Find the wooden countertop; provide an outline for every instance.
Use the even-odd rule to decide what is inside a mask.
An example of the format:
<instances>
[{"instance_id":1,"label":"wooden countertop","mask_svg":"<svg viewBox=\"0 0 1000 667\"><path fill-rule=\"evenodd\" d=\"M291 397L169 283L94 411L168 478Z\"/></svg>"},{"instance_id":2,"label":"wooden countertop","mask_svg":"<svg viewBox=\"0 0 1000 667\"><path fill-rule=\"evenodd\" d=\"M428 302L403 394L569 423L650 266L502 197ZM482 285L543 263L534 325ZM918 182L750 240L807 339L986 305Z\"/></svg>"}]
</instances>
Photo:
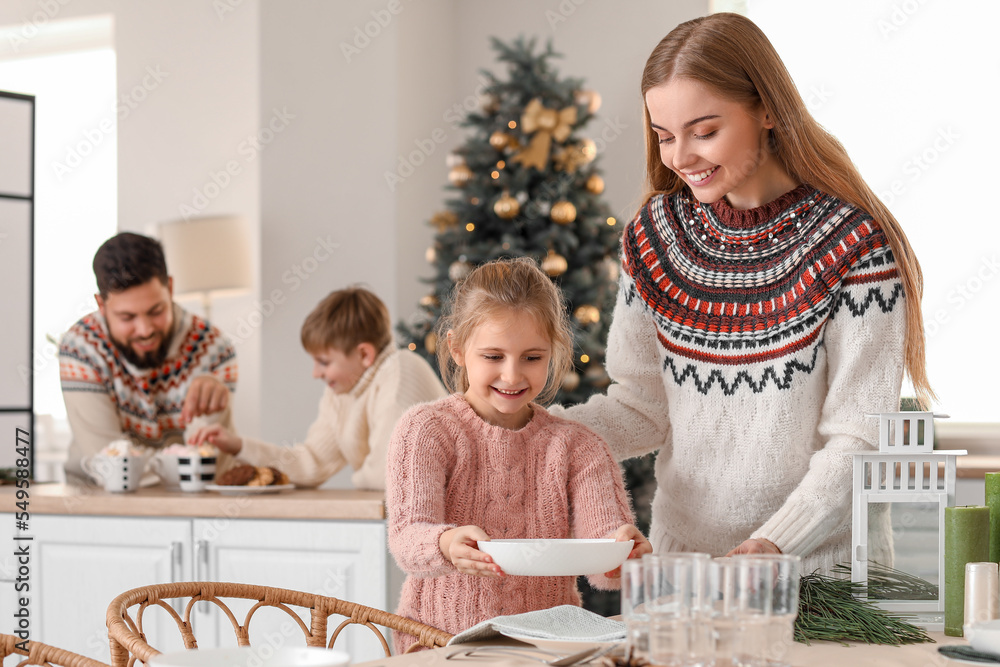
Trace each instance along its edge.
<instances>
[{"instance_id":1,"label":"wooden countertop","mask_svg":"<svg viewBox=\"0 0 1000 667\"><path fill-rule=\"evenodd\" d=\"M33 483L29 488L29 513L35 514L182 517L224 517L251 519L385 520L384 492L378 491L301 489L261 495L224 495L214 492L193 493L167 490L159 486L147 487L131 493L109 493L100 488L48 483ZM0 486L0 513L16 512L15 486L11 485Z\"/></svg>"}]
</instances>

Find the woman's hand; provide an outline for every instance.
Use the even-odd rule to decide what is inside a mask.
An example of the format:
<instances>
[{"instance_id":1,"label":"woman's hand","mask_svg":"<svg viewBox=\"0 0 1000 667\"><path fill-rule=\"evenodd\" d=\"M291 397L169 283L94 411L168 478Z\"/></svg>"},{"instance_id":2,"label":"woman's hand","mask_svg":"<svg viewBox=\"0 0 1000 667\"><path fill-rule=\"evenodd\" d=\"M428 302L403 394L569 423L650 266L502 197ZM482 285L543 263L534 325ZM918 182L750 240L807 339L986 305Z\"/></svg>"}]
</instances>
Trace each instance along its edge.
<instances>
[{"instance_id":1,"label":"woman's hand","mask_svg":"<svg viewBox=\"0 0 1000 667\"><path fill-rule=\"evenodd\" d=\"M242 439L229 431L220 425L215 424L199 428L188 438L188 443L195 446L199 446L206 442L211 444L218 448L222 452L234 455L240 453L242 446Z\"/></svg>"},{"instance_id":2,"label":"woman's hand","mask_svg":"<svg viewBox=\"0 0 1000 667\"><path fill-rule=\"evenodd\" d=\"M767 539L759 538L748 539L725 555L730 556L741 554L782 554L781 550L773 543Z\"/></svg>"},{"instance_id":3,"label":"woman's hand","mask_svg":"<svg viewBox=\"0 0 1000 667\"><path fill-rule=\"evenodd\" d=\"M651 544L636 526L627 524L620 527L607 537L622 542L630 540L634 540L634 545L627 558L632 559L641 558L643 554L651 553L652 549ZM621 568L620 566L608 572L603 575L609 578L619 578L621 574Z\"/></svg>"},{"instance_id":4,"label":"woman's hand","mask_svg":"<svg viewBox=\"0 0 1000 667\"><path fill-rule=\"evenodd\" d=\"M501 578L506 576L499 565L495 564L490 556L477 548L477 541L491 539L484 530L477 526L469 525L446 530L439 539L439 548L444 555L461 573L477 576Z\"/></svg>"}]
</instances>

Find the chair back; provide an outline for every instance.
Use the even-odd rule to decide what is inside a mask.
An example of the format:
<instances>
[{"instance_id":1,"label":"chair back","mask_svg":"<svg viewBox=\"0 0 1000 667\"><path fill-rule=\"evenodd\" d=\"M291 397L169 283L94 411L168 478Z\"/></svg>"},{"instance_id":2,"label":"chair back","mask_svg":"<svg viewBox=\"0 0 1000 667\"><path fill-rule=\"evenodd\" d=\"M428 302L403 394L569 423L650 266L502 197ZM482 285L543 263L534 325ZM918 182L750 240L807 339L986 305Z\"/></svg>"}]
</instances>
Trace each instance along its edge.
<instances>
[{"instance_id":1,"label":"chair back","mask_svg":"<svg viewBox=\"0 0 1000 667\"><path fill-rule=\"evenodd\" d=\"M107 663L100 662L85 656L36 641L29 641L23 640L16 636L0 633L0 663L7 657L11 655L20 655L29 657L27 661L19 663L19 665L37 665L51 667L108 667Z\"/></svg>"},{"instance_id":2,"label":"chair back","mask_svg":"<svg viewBox=\"0 0 1000 667\"><path fill-rule=\"evenodd\" d=\"M114 599L108 607L107 620L112 667L131 667L137 659L144 663L161 652L149 644L143 629L143 615L150 606L160 606L175 622L186 649L196 649L199 645L192 629L191 616L195 603L216 605L232 625L238 646L250 646L250 624L255 612L264 607L276 608L287 613L302 632L307 646L332 648L342 630L352 624L364 625L373 631L387 657L391 654L389 646L377 625L414 636L418 639L406 652L422 647L432 648L446 645L453 635L433 627L381 610L327 596L278 588L246 584L215 582L177 582L144 586L127 591ZM242 620L238 619L224 598L255 601ZM309 609L309 627L291 607ZM345 617L330 634L328 621L331 616ZM177 606L183 613L175 611L175 603L185 598L186 602Z\"/></svg>"}]
</instances>

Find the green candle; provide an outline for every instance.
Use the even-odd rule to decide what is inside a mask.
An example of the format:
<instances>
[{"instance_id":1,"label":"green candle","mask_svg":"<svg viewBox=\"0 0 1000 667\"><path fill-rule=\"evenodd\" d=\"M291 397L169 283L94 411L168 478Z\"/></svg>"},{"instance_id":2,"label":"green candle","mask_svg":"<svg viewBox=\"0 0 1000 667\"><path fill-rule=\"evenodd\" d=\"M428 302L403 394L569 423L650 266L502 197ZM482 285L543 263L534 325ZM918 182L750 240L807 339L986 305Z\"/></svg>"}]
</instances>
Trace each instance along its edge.
<instances>
[{"instance_id":1,"label":"green candle","mask_svg":"<svg viewBox=\"0 0 1000 667\"><path fill-rule=\"evenodd\" d=\"M964 614L965 570L966 563L989 560L990 550L990 508L983 506L945 507L945 634L951 636L963 636Z\"/></svg>"},{"instance_id":2,"label":"green candle","mask_svg":"<svg viewBox=\"0 0 1000 667\"><path fill-rule=\"evenodd\" d=\"M990 561L1000 563L1000 472L985 473L985 502L990 511Z\"/></svg>"}]
</instances>

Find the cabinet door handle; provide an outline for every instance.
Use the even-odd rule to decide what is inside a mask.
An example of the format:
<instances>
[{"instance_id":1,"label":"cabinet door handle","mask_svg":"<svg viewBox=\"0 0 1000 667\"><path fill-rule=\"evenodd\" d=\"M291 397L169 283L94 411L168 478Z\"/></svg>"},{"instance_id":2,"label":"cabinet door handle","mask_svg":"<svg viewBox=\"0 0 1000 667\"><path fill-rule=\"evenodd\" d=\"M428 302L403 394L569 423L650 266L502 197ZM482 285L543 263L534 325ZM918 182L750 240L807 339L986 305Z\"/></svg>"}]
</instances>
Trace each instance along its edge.
<instances>
[{"instance_id":1,"label":"cabinet door handle","mask_svg":"<svg viewBox=\"0 0 1000 667\"><path fill-rule=\"evenodd\" d=\"M177 582L181 580L183 569L183 543L175 541L171 543L171 571L170 576L172 582ZM170 603L174 609L179 615L183 616L184 606L182 598L173 598Z\"/></svg>"},{"instance_id":2,"label":"cabinet door handle","mask_svg":"<svg viewBox=\"0 0 1000 667\"><path fill-rule=\"evenodd\" d=\"M197 540L195 543L195 553L196 581L207 581L209 574L209 545L207 540ZM210 613L209 604L198 604L198 608L202 614L206 614Z\"/></svg>"}]
</instances>

